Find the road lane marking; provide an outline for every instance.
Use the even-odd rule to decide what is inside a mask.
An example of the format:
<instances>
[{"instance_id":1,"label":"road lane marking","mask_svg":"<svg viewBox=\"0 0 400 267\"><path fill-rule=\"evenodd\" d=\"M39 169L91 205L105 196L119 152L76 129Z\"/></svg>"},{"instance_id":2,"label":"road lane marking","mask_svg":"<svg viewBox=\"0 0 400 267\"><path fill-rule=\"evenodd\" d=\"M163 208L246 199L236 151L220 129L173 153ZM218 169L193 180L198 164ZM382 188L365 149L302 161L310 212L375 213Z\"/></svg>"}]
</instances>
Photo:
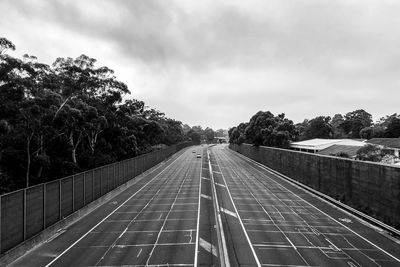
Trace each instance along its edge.
<instances>
[{"instance_id":1,"label":"road lane marking","mask_svg":"<svg viewBox=\"0 0 400 267\"><path fill-rule=\"evenodd\" d=\"M262 172L252 165L253 164L259 167L268 173L286 182L308 194L312 196L317 196L313 194L312 194L292 181L293 179L271 169L266 166L251 159L235 151L236 156L243 159L247 162L249 166L258 172L267 177L276 183L280 185L279 183L275 181L266 174ZM400 259L391 254L361 235L334 218L325 212L300 197L295 193L289 190L285 187L281 185L281 187L285 188L300 200L298 200L304 202L307 204L331 219L335 222L362 239L371 245L390 257L400 263ZM351 215L353 215L348 212L339 208L339 207L333 205L317 195L318 199L328 204L342 212ZM233 151L232 152L233 155Z\"/></svg>"},{"instance_id":2,"label":"road lane marking","mask_svg":"<svg viewBox=\"0 0 400 267\"><path fill-rule=\"evenodd\" d=\"M138 259L142 251L142 247L137 255L137 257Z\"/></svg>"},{"instance_id":3,"label":"road lane marking","mask_svg":"<svg viewBox=\"0 0 400 267\"><path fill-rule=\"evenodd\" d=\"M211 178L211 188L213 196L213 204L216 221L216 227L218 244L218 248L220 256L220 265L223 267L230 267L229 256L227 251L227 247L225 237L225 235L221 218L220 210L218 200L212 168L210 154L209 150L207 148L207 151L208 168Z\"/></svg>"},{"instance_id":4,"label":"road lane marking","mask_svg":"<svg viewBox=\"0 0 400 267\"><path fill-rule=\"evenodd\" d=\"M192 229L191 231L190 229L190 238L189 243L192 243L193 233Z\"/></svg>"},{"instance_id":5,"label":"road lane marking","mask_svg":"<svg viewBox=\"0 0 400 267\"><path fill-rule=\"evenodd\" d=\"M202 197L206 199L212 200L211 196L205 195L206 194L201 194L201 198Z\"/></svg>"},{"instance_id":6,"label":"road lane marking","mask_svg":"<svg viewBox=\"0 0 400 267\"><path fill-rule=\"evenodd\" d=\"M292 242L286 235L284 232L285 237L294 249L297 250L297 248ZM307 264L309 263L307 262L306 262Z\"/></svg>"},{"instance_id":7,"label":"road lane marking","mask_svg":"<svg viewBox=\"0 0 400 267\"><path fill-rule=\"evenodd\" d=\"M237 218L237 214L227 209L221 207L220 210L225 213L236 218Z\"/></svg>"},{"instance_id":8,"label":"road lane marking","mask_svg":"<svg viewBox=\"0 0 400 267\"><path fill-rule=\"evenodd\" d=\"M223 184L218 183L216 182L215 184L222 187L226 188L227 187Z\"/></svg>"},{"instance_id":9,"label":"road lane marking","mask_svg":"<svg viewBox=\"0 0 400 267\"><path fill-rule=\"evenodd\" d=\"M181 221L179 220L186 221L194 221L197 219L195 218L170 218L166 221ZM162 220L156 219L132 219L136 222L155 222L160 221ZM108 220L104 222L109 223L114 223L127 222L131 222L132 220L127 219L123 219L121 220Z\"/></svg>"},{"instance_id":10,"label":"road lane marking","mask_svg":"<svg viewBox=\"0 0 400 267\"><path fill-rule=\"evenodd\" d=\"M45 266L47 267L51 265L67 252L80 241L85 237L93 230L106 220L121 207L135 196L140 192L148 185L157 178L174 163L184 155L186 153L183 153L180 155L167 166L159 173L151 179L130 197L127 199L110 213L83 235L66 249L63 251L49 263ZM151 173L147 174L148 175Z\"/></svg>"},{"instance_id":11,"label":"road lane marking","mask_svg":"<svg viewBox=\"0 0 400 267\"><path fill-rule=\"evenodd\" d=\"M200 180L204 177L202 177L203 167L203 161L202 159L200 166L200 171L199 178L200 176L198 195L197 216L196 236L196 238L195 255L194 260L194 266L197 267L198 263L198 255L199 237L200 218L201 202L201 197L203 196L201 193L201 187L202 181ZM204 151L203 148L202 151Z\"/></svg>"},{"instance_id":12,"label":"road lane marking","mask_svg":"<svg viewBox=\"0 0 400 267\"><path fill-rule=\"evenodd\" d=\"M160 182L160 187L154 195L147 203L139 212L133 219L129 220L126 221L130 222L128 224L122 232L117 239L115 239L111 246L103 253L101 258L97 261L96 266L103 260L111 249L114 248L118 240L124 235L131 225L131 224L136 223L140 221L159 221L158 219L156 220L152 219L146 220L137 220L137 219L148 206L153 205L154 205L154 201L163 188L164 190L166 189L162 186L170 181L170 179L165 179L161 184ZM171 206L170 209L172 208Z\"/></svg>"},{"instance_id":13,"label":"road lane marking","mask_svg":"<svg viewBox=\"0 0 400 267\"><path fill-rule=\"evenodd\" d=\"M157 246L175 246L179 245L180 246L195 245L195 243L193 242L174 242L176 243L171 242L169 243L158 243ZM150 246L154 246L154 244L152 243L147 243L143 244L134 244L120 245L116 245L114 246L118 248L133 247L137 247ZM92 246L95 247L109 247L107 246ZM145 266L149 265L151 264L148 264Z\"/></svg>"},{"instance_id":14,"label":"road lane marking","mask_svg":"<svg viewBox=\"0 0 400 267\"><path fill-rule=\"evenodd\" d=\"M211 179L210 178L202 177L201 176L202 179L210 181Z\"/></svg>"},{"instance_id":15,"label":"road lane marking","mask_svg":"<svg viewBox=\"0 0 400 267\"><path fill-rule=\"evenodd\" d=\"M337 247L337 245L336 247L334 243L329 240L330 239L325 238L325 240L329 243L330 243L331 246L334 251L340 251L342 250Z\"/></svg>"},{"instance_id":16,"label":"road lane marking","mask_svg":"<svg viewBox=\"0 0 400 267\"><path fill-rule=\"evenodd\" d=\"M248 235L244 226L241 218L238 212L234 202L229 188L227 185L224 174L222 173L221 172L221 176L226 186L227 191L232 204L238 217L239 222L241 226L245 236L253 255L258 267L261 267L261 265L256 253ZM219 166L219 165L217 161L216 161L218 168Z\"/></svg>"},{"instance_id":17,"label":"road lane marking","mask_svg":"<svg viewBox=\"0 0 400 267\"><path fill-rule=\"evenodd\" d=\"M167 214L157 236L157 238L152 248L146 261L146 266L148 266L151 258L159 241L161 234L164 228L170 214L172 210L180 192L182 188L182 187L186 180L188 176L189 172L190 169L188 168L184 177L184 178L180 184L176 197L170 208L170 209Z\"/></svg>"},{"instance_id":18,"label":"road lane marking","mask_svg":"<svg viewBox=\"0 0 400 267\"><path fill-rule=\"evenodd\" d=\"M271 220L274 226L278 228L282 233L295 250L299 256L308 266L309 264L307 261L300 253L297 249L296 247L285 233L285 232L281 230L281 229L266 210L263 206L259 199L256 198L256 197L250 189L252 189L251 188L248 183L245 183L244 181L237 172L233 169L232 168L232 172L238 177L238 179L241 183L246 189L247 191L260 206L265 213ZM222 176L225 180L223 173ZM236 209L234 202L233 204ZM245 229L244 227L244 231L246 231ZM229 193L229 188L228 191Z\"/></svg>"},{"instance_id":19,"label":"road lane marking","mask_svg":"<svg viewBox=\"0 0 400 267\"><path fill-rule=\"evenodd\" d=\"M203 249L212 254L216 257L218 258L218 252L216 247L210 243L201 238L200 237L199 244Z\"/></svg>"}]
</instances>

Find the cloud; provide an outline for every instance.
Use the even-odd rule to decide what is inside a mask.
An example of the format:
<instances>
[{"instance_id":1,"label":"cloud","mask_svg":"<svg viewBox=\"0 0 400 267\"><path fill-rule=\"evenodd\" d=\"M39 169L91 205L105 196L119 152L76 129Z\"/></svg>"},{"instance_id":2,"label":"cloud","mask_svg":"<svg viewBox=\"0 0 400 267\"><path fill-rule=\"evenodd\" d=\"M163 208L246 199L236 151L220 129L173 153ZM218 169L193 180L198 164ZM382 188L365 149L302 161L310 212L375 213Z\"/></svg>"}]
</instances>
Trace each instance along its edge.
<instances>
[{"instance_id":1,"label":"cloud","mask_svg":"<svg viewBox=\"0 0 400 267\"><path fill-rule=\"evenodd\" d=\"M99 59L99 64L104 64L116 70L117 77L128 84L132 89L133 97L143 99L148 104L166 112L170 116L191 124L209 125L216 128L227 127L249 119L251 115L261 109L278 113L285 112L289 118L299 121L319 115L331 115L363 108L378 117L396 112L399 85L400 35L397 29L400 25L400 4L396 1L349 0L329 1L314 0L304 1L289 0L249 1L193 1L181 0L169 1L157 0L135 1L83 1L3 0L0 4L1 10L8 10L0 19L0 23L8 37L24 50L21 54L31 51L41 59L52 61L58 56L77 56L84 53Z\"/></svg>"}]
</instances>

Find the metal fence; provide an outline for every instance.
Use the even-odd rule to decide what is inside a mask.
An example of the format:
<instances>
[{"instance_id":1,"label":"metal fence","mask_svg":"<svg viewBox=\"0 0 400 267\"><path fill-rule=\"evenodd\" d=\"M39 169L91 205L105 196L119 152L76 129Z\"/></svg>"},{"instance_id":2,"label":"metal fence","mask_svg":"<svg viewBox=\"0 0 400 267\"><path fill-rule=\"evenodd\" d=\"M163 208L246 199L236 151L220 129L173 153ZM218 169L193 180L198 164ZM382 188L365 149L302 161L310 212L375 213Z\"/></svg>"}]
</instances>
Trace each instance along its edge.
<instances>
[{"instance_id":1,"label":"metal fence","mask_svg":"<svg viewBox=\"0 0 400 267\"><path fill-rule=\"evenodd\" d=\"M107 193L154 166L181 149L194 144L188 142L172 146L162 150L156 151L133 158L100 167L57 180L8 193L0 196L0 253L3 253L41 232L41 231L57 222Z\"/></svg>"}]
</instances>

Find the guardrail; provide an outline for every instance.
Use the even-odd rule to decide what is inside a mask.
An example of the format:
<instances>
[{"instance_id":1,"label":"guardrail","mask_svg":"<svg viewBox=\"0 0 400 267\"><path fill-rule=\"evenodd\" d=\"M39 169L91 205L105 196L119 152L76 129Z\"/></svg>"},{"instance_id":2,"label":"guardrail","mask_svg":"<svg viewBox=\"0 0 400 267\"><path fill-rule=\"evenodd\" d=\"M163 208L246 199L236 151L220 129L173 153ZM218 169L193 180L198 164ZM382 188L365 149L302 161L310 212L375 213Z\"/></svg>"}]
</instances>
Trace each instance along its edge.
<instances>
[{"instance_id":1,"label":"guardrail","mask_svg":"<svg viewBox=\"0 0 400 267\"><path fill-rule=\"evenodd\" d=\"M102 196L159 163L173 154L185 147L192 145L194 144L190 142L186 142L136 157L107 165L56 180L8 193L0 196L0 254L4 253L27 240L35 236L48 227L77 211L86 205Z\"/></svg>"}]
</instances>

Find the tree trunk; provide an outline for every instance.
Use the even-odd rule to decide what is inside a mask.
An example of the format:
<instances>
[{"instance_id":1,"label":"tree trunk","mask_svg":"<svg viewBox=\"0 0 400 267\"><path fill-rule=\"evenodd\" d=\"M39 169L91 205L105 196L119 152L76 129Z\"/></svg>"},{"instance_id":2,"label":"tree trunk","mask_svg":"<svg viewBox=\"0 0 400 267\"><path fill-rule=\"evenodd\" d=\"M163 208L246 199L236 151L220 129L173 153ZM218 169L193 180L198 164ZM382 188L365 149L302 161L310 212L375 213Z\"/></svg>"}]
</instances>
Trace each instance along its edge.
<instances>
[{"instance_id":1,"label":"tree trunk","mask_svg":"<svg viewBox=\"0 0 400 267\"><path fill-rule=\"evenodd\" d=\"M73 163L76 165L77 165L76 155L76 151L79 144L81 140L82 134L82 132L81 131L78 137L78 139L74 145L73 135L73 131L71 131L70 136L70 145L72 146L72 150L71 154Z\"/></svg>"}]
</instances>

